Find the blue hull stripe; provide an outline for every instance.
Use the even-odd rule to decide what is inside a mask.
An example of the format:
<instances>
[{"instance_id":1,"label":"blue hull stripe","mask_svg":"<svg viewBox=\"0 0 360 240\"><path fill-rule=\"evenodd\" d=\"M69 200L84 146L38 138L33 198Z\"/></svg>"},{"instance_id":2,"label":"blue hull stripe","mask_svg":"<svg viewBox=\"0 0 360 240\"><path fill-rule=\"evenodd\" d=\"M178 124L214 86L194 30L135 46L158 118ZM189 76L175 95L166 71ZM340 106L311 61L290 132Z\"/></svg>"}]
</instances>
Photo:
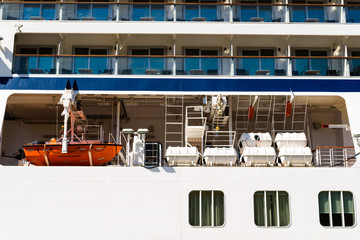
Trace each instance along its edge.
<instances>
[{"instance_id":1,"label":"blue hull stripe","mask_svg":"<svg viewBox=\"0 0 360 240\"><path fill-rule=\"evenodd\" d=\"M110 91L172 91L176 92L180 91L184 92L193 91L230 92L245 91L258 92L256 91L286 92L290 90L300 92L360 92L360 80L352 79L259 79L219 78L151 78L79 78L70 78L71 84L76 79L79 90ZM64 90L68 78L54 78L46 77L42 78L36 77L0 77L0 89L13 90Z\"/></svg>"}]
</instances>

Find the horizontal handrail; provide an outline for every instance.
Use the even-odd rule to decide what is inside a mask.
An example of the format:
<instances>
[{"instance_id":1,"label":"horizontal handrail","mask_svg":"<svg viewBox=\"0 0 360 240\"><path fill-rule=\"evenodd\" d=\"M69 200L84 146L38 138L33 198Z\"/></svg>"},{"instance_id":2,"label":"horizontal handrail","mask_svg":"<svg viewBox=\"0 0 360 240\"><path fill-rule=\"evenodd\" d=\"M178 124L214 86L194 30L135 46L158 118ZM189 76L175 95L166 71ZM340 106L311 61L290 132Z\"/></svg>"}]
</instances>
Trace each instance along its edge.
<instances>
[{"instance_id":1,"label":"horizontal handrail","mask_svg":"<svg viewBox=\"0 0 360 240\"><path fill-rule=\"evenodd\" d=\"M217 3L219 2L211 3L197 3L175 2L88 2L66 1L67 2L61 1L0 1L1 4L7 3L14 4L95 4L118 5L224 5L247 6L313 6L336 7L359 6L360 6L360 3L343 4L315 3L287 3L289 4L281 3Z\"/></svg>"},{"instance_id":2,"label":"horizontal handrail","mask_svg":"<svg viewBox=\"0 0 360 240\"><path fill-rule=\"evenodd\" d=\"M339 149L350 149L355 147L353 146L318 146L312 151L315 151L317 149L332 149L330 148Z\"/></svg>"},{"instance_id":3,"label":"horizontal handrail","mask_svg":"<svg viewBox=\"0 0 360 240\"><path fill-rule=\"evenodd\" d=\"M351 56L347 57L343 56L205 56L183 55L150 55L152 56L146 55L84 55L62 54L58 55L44 54L14 54L15 57L107 57L109 58L114 57L121 58L119 57L138 58L225 58L223 59L230 58L234 58L245 59L249 58L260 59L360 59L360 56Z\"/></svg>"}]
</instances>

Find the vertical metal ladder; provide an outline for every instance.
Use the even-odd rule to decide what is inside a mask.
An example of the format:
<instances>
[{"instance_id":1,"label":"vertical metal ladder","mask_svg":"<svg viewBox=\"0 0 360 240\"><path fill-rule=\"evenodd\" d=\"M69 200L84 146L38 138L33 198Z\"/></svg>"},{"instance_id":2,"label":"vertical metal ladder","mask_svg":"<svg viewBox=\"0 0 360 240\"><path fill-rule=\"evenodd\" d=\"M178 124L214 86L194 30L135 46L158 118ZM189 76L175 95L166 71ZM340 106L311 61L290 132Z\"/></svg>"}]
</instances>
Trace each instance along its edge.
<instances>
[{"instance_id":1,"label":"vertical metal ladder","mask_svg":"<svg viewBox=\"0 0 360 240\"><path fill-rule=\"evenodd\" d=\"M272 95L266 95L262 96L258 96L258 99L256 104L255 123L255 131L267 131L269 126L270 121L272 101L273 97Z\"/></svg>"},{"instance_id":2,"label":"vertical metal ladder","mask_svg":"<svg viewBox=\"0 0 360 240\"><path fill-rule=\"evenodd\" d=\"M251 104L252 98L252 96L241 96L239 95L237 99L236 115L235 124L236 135L241 136L239 135L243 132L245 132L248 130L249 120L248 114L249 108Z\"/></svg>"},{"instance_id":3,"label":"vertical metal ladder","mask_svg":"<svg viewBox=\"0 0 360 240\"><path fill-rule=\"evenodd\" d=\"M277 132L280 131L285 131L286 127L286 105L289 100L290 100L290 96L274 96L273 99L273 106L272 125L272 135L273 139L274 139Z\"/></svg>"},{"instance_id":4,"label":"vertical metal ladder","mask_svg":"<svg viewBox=\"0 0 360 240\"><path fill-rule=\"evenodd\" d=\"M183 134L184 130L183 128L184 118L183 114L184 106L184 96L166 96L165 99L165 150L170 146L184 146L183 141L184 139Z\"/></svg>"},{"instance_id":5,"label":"vertical metal ladder","mask_svg":"<svg viewBox=\"0 0 360 240\"><path fill-rule=\"evenodd\" d=\"M292 107L292 121L291 130L296 131L305 131L306 127L307 113L307 105L308 99L306 96L305 103L297 103L296 98L293 100Z\"/></svg>"}]
</instances>

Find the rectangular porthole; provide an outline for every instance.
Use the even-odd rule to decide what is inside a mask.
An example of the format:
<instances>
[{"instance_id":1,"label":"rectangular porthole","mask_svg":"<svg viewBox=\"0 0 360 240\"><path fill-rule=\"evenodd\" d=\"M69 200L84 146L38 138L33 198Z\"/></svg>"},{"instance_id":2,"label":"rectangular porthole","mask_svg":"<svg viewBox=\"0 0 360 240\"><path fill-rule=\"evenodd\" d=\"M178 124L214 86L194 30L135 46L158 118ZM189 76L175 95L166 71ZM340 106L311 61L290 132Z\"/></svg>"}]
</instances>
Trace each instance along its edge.
<instances>
[{"instance_id":1,"label":"rectangular porthole","mask_svg":"<svg viewBox=\"0 0 360 240\"><path fill-rule=\"evenodd\" d=\"M318 194L319 212L319 218L321 226L334 227L349 227L354 226L355 222L355 215L353 197L352 193L348 191L323 191Z\"/></svg>"},{"instance_id":2,"label":"rectangular porthole","mask_svg":"<svg viewBox=\"0 0 360 240\"><path fill-rule=\"evenodd\" d=\"M289 200L288 193L284 191L257 191L254 195L254 221L257 226L272 227L284 227L289 226L290 222L290 215Z\"/></svg>"},{"instance_id":3,"label":"rectangular porthole","mask_svg":"<svg viewBox=\"0 0 360 240\"><path fill-rule=\"evenodd\" d=\"M192 191L189 195L189 223L191 226L202 227L219 227L224 225L225 220L224 196L223 192L219 191Z\"/></svg>"}]
</instances>

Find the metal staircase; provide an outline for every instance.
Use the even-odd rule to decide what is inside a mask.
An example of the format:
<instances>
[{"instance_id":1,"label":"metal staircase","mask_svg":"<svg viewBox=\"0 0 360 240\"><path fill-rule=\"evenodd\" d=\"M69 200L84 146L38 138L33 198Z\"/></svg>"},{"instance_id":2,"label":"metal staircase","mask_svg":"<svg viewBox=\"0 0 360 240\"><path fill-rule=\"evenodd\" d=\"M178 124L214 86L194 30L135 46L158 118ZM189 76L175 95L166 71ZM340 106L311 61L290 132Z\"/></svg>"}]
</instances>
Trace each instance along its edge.
<instances>
[{"instance_id":1,"label":"metal staircase","mask_svg":"<svg viewBox=\"0 0 360 240\"><path fill-rule=\"evenodd\" d=\"M183 146L183 131L184 133L183 127L184 115L183 117L184 107L184 96L166 96L165 99L165 150L170 146Z\"/></svg>"}]
</instances>

